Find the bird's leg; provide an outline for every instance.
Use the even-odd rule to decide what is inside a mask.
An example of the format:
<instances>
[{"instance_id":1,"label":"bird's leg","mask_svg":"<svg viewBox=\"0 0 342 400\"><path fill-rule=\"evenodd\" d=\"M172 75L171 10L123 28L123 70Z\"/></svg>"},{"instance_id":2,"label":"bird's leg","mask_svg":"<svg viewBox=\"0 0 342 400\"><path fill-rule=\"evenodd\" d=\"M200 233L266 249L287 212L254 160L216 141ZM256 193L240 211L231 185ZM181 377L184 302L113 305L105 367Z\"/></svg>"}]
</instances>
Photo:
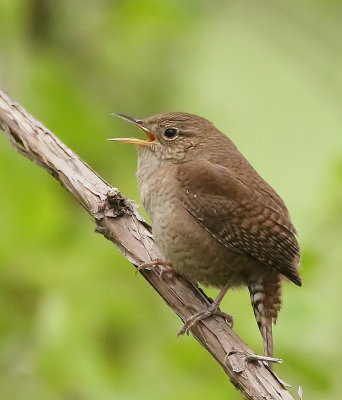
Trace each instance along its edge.
<instances>
[{"instance_id":1,"label":"bird's leg","mask_svg":"<svg viewBox=\"0 0 342 400\"><path fill-rule=\"evenodd\" d=\"M144 263L138 266L136 270L136 272L137 272L144 269L150 269L156 266L161 266L165 267L160 271L160 276L164 281L166 278L171 279L174 273L171 263L158 259L154 261L149 263Z\"/></svg>"},{"instance_id":2,"label":"bird's leg","mask_svg":"<svg viewBox=\"0 0 342 400\"><path fill-rule=\"evenodd\" d=\"M209 305L207 309L200 311L193 315L188 319L186 321L181 329L178 334L178 336L182 335L186 333L194 326L200 321L212 315L218 315L223 317L232 328L233 324L233 317L229 314L222 312L219 308L221 302L223 298L231 285L227 284L220 290L218 295L213 302Z\"/></svg>"}]
</instances>

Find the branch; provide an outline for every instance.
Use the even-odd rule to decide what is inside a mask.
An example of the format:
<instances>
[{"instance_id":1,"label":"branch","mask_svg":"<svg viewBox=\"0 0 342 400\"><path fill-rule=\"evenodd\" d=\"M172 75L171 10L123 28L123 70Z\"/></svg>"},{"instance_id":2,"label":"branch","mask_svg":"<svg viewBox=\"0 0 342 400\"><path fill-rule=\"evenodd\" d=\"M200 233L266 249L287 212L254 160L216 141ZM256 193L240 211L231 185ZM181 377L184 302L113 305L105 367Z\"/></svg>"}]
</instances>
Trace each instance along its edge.
<instances>
[{"instance_id":1,"label":"branch","mask_svg":"<svg viewBox=\"0 0 342 400\"><path fill-rule=\"evenodd\" d=\"M150 227L139 215L131 202L120 193L118 189L111 187L46 128L0 90L0 128L4 130L13 146L22 154L45 169L65 187L92 216L97 226L96 230L114 243L125 256L135 266L158 259L158 253L153 241ZM222 317L212 316L202 321L191 330L195 338L216 359L237 389L248 399L259 400L293 400L293 398L276 376L261 362L252 363L247 359L254 354L241 339L228 326ZM152 270L142 270L141 273L176 314L184 321L193 314L190 305L197 309L205 309L210 303L210 299L199 289L182 277L178 276L167 282L160 277L160 271L157 267Z\"/></svg>"}]
</instances>

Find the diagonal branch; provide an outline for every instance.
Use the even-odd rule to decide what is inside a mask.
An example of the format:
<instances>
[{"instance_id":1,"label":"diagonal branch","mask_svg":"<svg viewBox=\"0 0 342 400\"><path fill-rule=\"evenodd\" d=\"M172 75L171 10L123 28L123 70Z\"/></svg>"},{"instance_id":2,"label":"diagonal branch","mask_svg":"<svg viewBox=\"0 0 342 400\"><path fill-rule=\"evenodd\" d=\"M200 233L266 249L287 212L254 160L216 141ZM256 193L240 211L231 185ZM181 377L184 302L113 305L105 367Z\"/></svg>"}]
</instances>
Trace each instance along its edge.
<instances>
[{"instance_id":1,"label":"diagonal branch","mask_svg":"<svg viewBox=\"0 0 342 400\"><path fill-rule=\"evenodd\" d=\"M130 201L123 196L116 188L112 188L93 171L74 153L46 128L0 90L0 128L4 130L13 146L22 154L45 169L65 187L92 216L97 226L96 230L115 244L131 263L135 266L155 260L159 257L153 241L150 227L139 215ZM262 363L252 363L247 359L254 354L246 345L227 325L222 317L213 316L204 320L192 329L193 335L212 355L222 367L234 385L246 398L256 400L293 400L292 396L284 387L279 379ZM178 276L167 282L160 277L159 271L155 268L151 270L142 270L141 273L179 317L184 321L192 315L191 306L195 309L205 309L211 301L205 294L185 279Z\"/></svg>"}]
</instances>

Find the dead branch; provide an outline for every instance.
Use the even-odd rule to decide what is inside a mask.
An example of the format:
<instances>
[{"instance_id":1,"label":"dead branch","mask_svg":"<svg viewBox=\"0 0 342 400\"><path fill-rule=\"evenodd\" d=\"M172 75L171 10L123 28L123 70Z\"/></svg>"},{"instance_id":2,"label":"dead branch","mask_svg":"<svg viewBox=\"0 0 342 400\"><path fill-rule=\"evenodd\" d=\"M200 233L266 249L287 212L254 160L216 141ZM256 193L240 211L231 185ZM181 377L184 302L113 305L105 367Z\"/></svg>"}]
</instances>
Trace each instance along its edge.
<instances>
[{"instance_id":1,"label":"dead branch","mask_svg":"<svg viewBox=\"0 0 342 400\"><path fill-rule=\"evenodd\" d=\"M0 91L0 126L7 135L11 143L20 153L45 169L65 187L92 216L96 224L96 230L112 241L135 267L158 259L158 254L154 244L150 228L137 212L131 202L120 193L118 189L111 187L102 179L74 153L46 128L25 111L20 105L10 99L4 92ZM228 326L222 317L212 316L202 321L192 329L193 335L212 356L216 359L237 389L248 399L259 400L293 400L292 396L277 377L261 362L249 362L248 357L253 356L253 352L243 342ZM201 291L185 279L177 276L170 280L165 280L160 277L159 267L150 270L139 271L176 314L184 321L194 313L189 304L195 309L205 309L211 300Z\"/></svg>"}]
</instances>

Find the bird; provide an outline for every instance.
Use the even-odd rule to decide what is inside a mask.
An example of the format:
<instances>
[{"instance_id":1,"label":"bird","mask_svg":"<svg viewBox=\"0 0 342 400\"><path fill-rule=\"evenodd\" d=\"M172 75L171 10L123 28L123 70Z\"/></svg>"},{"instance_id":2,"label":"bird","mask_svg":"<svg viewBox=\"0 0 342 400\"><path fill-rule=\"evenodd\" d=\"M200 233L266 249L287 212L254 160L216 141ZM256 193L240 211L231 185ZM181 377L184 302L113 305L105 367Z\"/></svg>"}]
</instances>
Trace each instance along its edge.
<instances>
[{"instance_id":1,"label":"bird","mask_svg":"<svg viewBox=\"0 0 342 400\"><path fill-rule=\"evenodd\" d=\"M134 138L113 138L108 140L134 144L138 152L137 174L142 202L151 220L152 230L156 245L161 255L161 260L146 264L142 268L151 267L156 264L171 267L174 272L184 276L196 284L218 288L219 294L206 310L199 311L187 320L179 333L185 333L200 321L214 314L224 314L219 308L221 301L230 288L247 287L249 291L252 307L264 344L264 356L273 358L273 346L272 325L276 322L282 303L282 281L287 280L298 286L303 285L299 274L300 252L296 230L291 221L288 210L280 196L257 172L237 148L231 139L214 126L210 121L197 115L183 112L166 112L143 119L139 119L123 114L115 114L138 127L147 135L145 140Z\"/></svg>"}]
</instances>

